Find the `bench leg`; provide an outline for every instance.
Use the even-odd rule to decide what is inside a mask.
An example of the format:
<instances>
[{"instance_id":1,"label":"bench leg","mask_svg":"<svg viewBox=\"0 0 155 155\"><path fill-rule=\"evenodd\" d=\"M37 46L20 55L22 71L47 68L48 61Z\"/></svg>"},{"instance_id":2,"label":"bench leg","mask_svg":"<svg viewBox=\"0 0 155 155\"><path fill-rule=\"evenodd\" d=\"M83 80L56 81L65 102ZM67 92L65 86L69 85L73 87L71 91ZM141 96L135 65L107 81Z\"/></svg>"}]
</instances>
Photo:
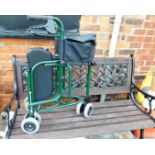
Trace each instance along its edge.
<instances>
[{"instance_id":1,"label":"bench leg","mask_svg":"<svg viewBox=\"0 0 155 155\"><path fill-rule=\"evenodd\" d=\"M140 139L144 139L144 129L140 129Z\"/></svg>"}]
</instances>

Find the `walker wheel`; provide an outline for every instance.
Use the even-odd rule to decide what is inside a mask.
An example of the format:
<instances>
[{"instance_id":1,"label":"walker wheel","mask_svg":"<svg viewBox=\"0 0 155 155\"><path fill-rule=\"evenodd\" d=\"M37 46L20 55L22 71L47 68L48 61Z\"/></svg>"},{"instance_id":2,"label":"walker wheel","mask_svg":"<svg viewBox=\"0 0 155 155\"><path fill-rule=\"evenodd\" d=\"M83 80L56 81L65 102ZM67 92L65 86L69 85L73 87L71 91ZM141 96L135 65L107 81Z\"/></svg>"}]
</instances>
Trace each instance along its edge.
<instances>
[{"instance_id":1,"label":"walker wheel","mask_svg":"<svg viewBox=\"0 0 155 155\"><path fill-rule=\"evenodd\" d=\"M83 102L81 102L77 104L76 110L76 114L79 115L83 113L85 107L85 103Z\"/></svg>"},{"instance_id":2,"label":"walker wheel","mask_svg":"<svg viewBox=\"0 0 155 155\"><path fill-rule=\"evenodd\" d=\"M35 133L39 130L40 126L39 121L38 122L35 118L29 117L25 119L24 119L21 124L21 128L24 133L30 134L34 134Z\"/></svg>"},{"instance_id":3,"label":"walker wheel","mask_svg":"<svg viewBox=\"0 0 155 155\"><path fill-rule=\"evenodd\" d=\"M39 121L40 124L42 121L41 115L37 112L35 111L33 115L34 115L33 119L34 118L38 121ZM24 119L30 118L29 117L29 115L27 114L25 114Z\"/></svg>"},{"instance_id":4,"label":"walker wheel","mask_svg":"<svg viewBox=\"0 0 155 155\"><path fill-rule=\"evenodd\" d=\"M84 109L83 116L86 118L92 117L91 116L93 112L93 104L92 103L88 103L89 104L86 104Z\"/></svg>"},{"instance_id":5,"label":"walker wheel","mask_svg":"<svg viewBox=\"0 0 155 155\"><path fill-rule=\"evenodd\" d=\"M37 112L35 110L34 114L34 118L38 121L39 121L40 124L42 121L41 115Z\"/></svg>"}]
</instances>

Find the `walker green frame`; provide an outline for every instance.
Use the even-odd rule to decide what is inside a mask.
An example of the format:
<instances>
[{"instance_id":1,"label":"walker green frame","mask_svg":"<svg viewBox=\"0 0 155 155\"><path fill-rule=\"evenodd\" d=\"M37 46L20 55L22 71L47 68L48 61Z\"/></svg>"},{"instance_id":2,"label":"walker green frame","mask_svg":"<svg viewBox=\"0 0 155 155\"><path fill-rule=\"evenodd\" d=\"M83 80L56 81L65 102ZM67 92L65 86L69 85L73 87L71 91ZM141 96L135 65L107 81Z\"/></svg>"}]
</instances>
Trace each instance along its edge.
<instances>
[{"instance_id":1,"label":"walker green frame","mask_svg":"<svg viewBox=\"0 0 155 155\"><path fill-rule=\"evenodd\" d=\"M46 112L54 109L67 107L68 106L75 105L81 102L86 102L83 97L79 96L73 96L71 92L72 90L72 67L68 64L65 63L65 61L59 59L57 53L55 53L51 61L43 61L38 63L34 65L31 69L29 68L26 70L27 74L27 89L28 103L27 107L29 116L33 116L34 112L34 111L41 112ZM49 66L51 66L56 69L56 73L55 77L56 81L54 81L58 89L58 91L56 95L52 96L51 97L50 99L39 101L35 101L34 88L34 82L33 78L35 69L40 65ZM59 18L53 17L53 21L55 22L56 28L56 32L55 36L59 36L57 37L62 40L64 39L64 28L63 24ZM86 96L89 96L90 87L91 71L91 65L89 62L88 65L87 79L86 88ZM68 69L68 91L67 95L64 95L65 87L65 83L62 79L64 78L65 70L66 69ZM43 108L39 108L41 107L39 106L50 102L56 102L56 104L51 106L47 106ZM63 97L65 97L67 98L67 102L61 101L59 100ZM71 102L71 98L75 98L78 100L75 102Z\"/></svg>"}]
</instances>

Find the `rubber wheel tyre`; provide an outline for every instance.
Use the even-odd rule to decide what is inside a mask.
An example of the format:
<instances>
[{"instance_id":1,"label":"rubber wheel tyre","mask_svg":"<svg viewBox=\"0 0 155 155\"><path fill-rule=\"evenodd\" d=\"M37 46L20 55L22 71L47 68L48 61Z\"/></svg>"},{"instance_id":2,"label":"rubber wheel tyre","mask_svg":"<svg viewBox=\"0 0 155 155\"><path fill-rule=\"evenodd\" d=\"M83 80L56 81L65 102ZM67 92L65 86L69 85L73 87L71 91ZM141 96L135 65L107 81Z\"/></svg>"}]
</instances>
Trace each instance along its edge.
<instances>
[{"instance_id":1,"label":"rubber wheel tyre","mask_svg":"<svg viewBox=\"0 0 155 155\"><path fill-rule=\"evenodd\" d=\"M40 128L40 124L39 121L38 121L34 118L31 117L24 119L21 124L21 128L24 133L28 134L32 134L36 133L39 129Z\"/></svg>"},{"instance_id":2,"label":"rubber wheel tyre","mask_svg":"<svg viewBox=\"0 0 155 155\"><path fill-rule=\"evenodd\" d=\"M89 104L86 104L84 109L83 116L86 118L92 117L91 116L93 112L93 104L92 103L88 103Z\"/></svg>"},{"instance_id":3,"label":"rubber wheel tyre","mask_svg":"<svg viewBox=\"0 0 155 155\"><path fill-rule=\"evenodd\" d=\"M37 112L35 110L34 114L34 118L38 121L39 121L40 124L42 121L41 115Z\"/></svg>"},{"instance_id":4,"label":"rubber wheel tyre","mask_svg":"<svg viewBox=\"0 0 155 155\"><path fill-rule=\"evenodd\" d=\"M79 115L83 113L85 107L85 103L83 102L79 102L81 103L77 104L76 110L76 114Z\"/></svg>"},{"instance_id":5,"label":"rubber wheel tyre","mask_svg":"<svg viewBox=\"0 0 155 155\"><path fill-rule=\"evenodd\" d=\"M34 115L34 117L32 118L35 118L38 122L39 120L40 125L42 121L41 115L37 112L35 110ZM24 119L25 119L29 118L28 114L25 114Z\"/></svg>"}]
</instances>

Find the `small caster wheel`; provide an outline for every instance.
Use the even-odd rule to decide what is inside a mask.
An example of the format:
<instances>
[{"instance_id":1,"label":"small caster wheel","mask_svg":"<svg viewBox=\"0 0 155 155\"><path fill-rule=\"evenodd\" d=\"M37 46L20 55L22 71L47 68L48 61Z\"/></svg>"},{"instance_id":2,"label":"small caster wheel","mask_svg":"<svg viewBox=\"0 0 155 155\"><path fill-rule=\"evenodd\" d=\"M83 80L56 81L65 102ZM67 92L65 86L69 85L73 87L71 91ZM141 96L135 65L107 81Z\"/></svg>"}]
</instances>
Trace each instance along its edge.
<instances>
[{"instance_id":1,"label":"small caster wheel","mask_svg":"<svg viewBox=\"0 0 155 155\"><path fill-rule=\"evenodd\" d=\"M38 121L39 121L40 124L42 121L41 115L37 112L35 110L34 114L34 118Z\"/></svg>"},{"instance_id":2,"label":"small caster wheel","mask_svg":"<svg viewBox=\"0 0 155 155\"><path fill-rule=\"evenodd\" d=\"M81 103L77 104L76 110L76 114L79 115L83 113L85 107L85 103L83 102L79 102Z\"/></svg>"},{"instance_id":3,"label":"small caster wheel","mask_svg":"<svg viewBox=\"0 0 155 155\"><path fill-rule=\"evenodd\" d=\"M93 112L93 104L92 103L88 103L89 104L86 104L84 109L83 116L86 118L92 117L91 116Z\"/></svg>"},{"instance_id":4,"label":"small caster wheel","mask_svg":"<svg viewBox=\"0 0 155 155\"><path fill-rule=\"evenodd\" d=\"M38 121L34 118L30 117L25 119L24 119L21 124L21 128L23 132L29 134L33 134L37 132L39 130L40 126L39 121Z\"/></svg>"},{"instance_id":5,"label":"small caster wheel","mask_svg":"<svg viewBox=\"0 0 155 155\"><path fill-rule=\"evenodd\" d=\"M24 100L24 105L27 111L28 111L28 100L27 96Z\"/></svg>"},{"instance_id":6,"label":"small caster wheel","mask_svg":"<svg viewBox=\"0 0 155 155\"><path fill-rule=\"evenodd\" d=\"M2 112L1 115L2 119L7 119L8 117L8 113L6 112Z\"/></svg>"}]
</instances>

